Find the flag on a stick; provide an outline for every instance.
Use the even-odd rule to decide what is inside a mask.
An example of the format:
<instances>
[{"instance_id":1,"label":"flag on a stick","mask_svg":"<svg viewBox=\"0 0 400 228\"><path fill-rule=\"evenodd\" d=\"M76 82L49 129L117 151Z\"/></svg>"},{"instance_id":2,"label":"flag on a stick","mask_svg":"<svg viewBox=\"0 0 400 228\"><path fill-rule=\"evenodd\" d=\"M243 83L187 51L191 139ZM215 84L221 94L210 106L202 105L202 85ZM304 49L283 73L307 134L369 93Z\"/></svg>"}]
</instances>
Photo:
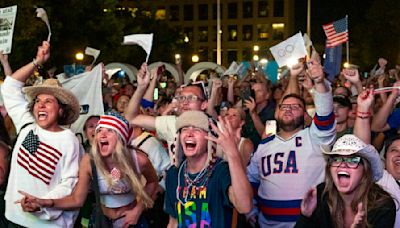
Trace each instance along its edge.
<instances>
[{"instance_id":1,"label":"flag on a stick","mask_svg":"<svg viewBox=\"0 0 400 228\"><path fill-rule=\"evenodd\" d=\"M326 46L327 47L329 48L337 46L348 41L348 18L346 15L346 17L337 21L324 25L323 24L323 28L327 37Z\"/></svg>"}]
</instances>

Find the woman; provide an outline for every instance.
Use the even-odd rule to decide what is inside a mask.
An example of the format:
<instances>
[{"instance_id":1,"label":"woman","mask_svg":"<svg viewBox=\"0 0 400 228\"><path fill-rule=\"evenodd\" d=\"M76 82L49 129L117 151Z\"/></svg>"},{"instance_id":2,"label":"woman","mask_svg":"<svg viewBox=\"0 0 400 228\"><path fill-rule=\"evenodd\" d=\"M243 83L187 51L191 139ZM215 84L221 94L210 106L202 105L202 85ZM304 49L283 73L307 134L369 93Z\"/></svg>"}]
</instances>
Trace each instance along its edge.
<instances>
[{"instance_id":1,"label":"woman","mask_svg":"<svg viewBox=\"0 0 400 228\"><path fill-rule=\"evenodd\" d=\"M82 206L88 192L93 175L91 167L92 160L96 168L100 194L101 208L104 215L111 221L114 227L128 227L137 223L143 210L152 206L153 202L152 197L158 185L158 181L157 176L150 162L144 153L137 150L132 150L127 147L128 131L128 122L121 115L111 112L106 115L101 116L97 126L95 135L90 154L85 154L81 162L79 172L79 179L75 191L69 196L59 199L40 199L23 192L19 192L25 196L21 201L28 202L34 211L38 210L41 207L49 207L61 209L75 209ZM146 182L144 187L141 181L141 175L145 176Z\"/></svg>"},{"instance_id":2,"label":"woman","mask_svg":"<svg viewBox=\"0 0 400 228\"><path fill-rule=\"evenodd\" d=\"M377 227L393 227L395 220L396 208L391 196L375 183L382 177L383 169L379 155L376 150L372 145L367 145L354 135L343 135L335 144L332 151L326 148L322 148L328 159L326 167L326 175L325 182L310 190L306 194L301 205L301 214L295 227L364 227L368 226Z\"/></svg>"},{"instance_id":3,"label":"woman","mask_svg":"<svg viewBox=\"0 0 400 228\"><path fill-rule=\"evenodd\" d=\"M250 139L244 138L245 137L240 137L241 127L244 125L245 121L244 122L245 115L244 111L241 108L237 107L232 107L227 110L227 111L225 115L225 119L230 122L233 132L237 132L237 136L240 140L238 144L238 147L242 162L243 167L246 168L249 162L254 149L253 144ZM220 155L224 158L224 154Z\"/></svg>"}]
</instances>

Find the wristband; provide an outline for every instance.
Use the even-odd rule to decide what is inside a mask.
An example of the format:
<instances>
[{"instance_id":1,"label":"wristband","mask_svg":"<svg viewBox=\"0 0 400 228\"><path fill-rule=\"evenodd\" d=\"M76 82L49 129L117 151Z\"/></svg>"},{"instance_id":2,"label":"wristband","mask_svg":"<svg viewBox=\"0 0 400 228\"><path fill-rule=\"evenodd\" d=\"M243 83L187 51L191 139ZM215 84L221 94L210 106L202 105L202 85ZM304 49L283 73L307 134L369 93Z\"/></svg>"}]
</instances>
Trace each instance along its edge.
<instances>
[{"instance_id":1,"label":"wristband","mask_svg":"<svg viewBox=\"0 0 400 228\"><path fill-rule=\"evenodd\" d=\"M371 117L370 115L363 116L357 115L358 118L363 119L367 119Z\"/></svg>"},{"instance_id":2,"label":"wristband","mask_svg":"<svg viewBox=\"0 0 400 228\"><path fill-rule=\"evenodd\" d=\"M37 62L36 58L33 58L32 64L33 64L35 68L39 70L40 68L41 70L43 66Z\"/></svg>"},{"instance_id":3,"label":"wristband","mask_svg":"<svg viewBox=\"0 0 400 228\"><path fill-rule=\"evenodd\" d=\"M54 200L53 199L49 199L51 200L51 205L48 207L54 207Z\"/></svg>"}]
</instances>

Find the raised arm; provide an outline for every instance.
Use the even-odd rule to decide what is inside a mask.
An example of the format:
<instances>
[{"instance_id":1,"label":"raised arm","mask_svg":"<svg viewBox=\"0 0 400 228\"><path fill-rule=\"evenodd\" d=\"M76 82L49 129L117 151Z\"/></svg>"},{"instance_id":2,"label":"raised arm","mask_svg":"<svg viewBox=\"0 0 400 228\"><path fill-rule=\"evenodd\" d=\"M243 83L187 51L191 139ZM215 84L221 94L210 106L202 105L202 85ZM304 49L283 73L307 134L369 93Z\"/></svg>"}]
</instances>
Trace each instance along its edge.
<instances>
[{"instance_id":1,"label":"raised arm","mask_svg":"<svg viewBox=\"0 0 400 228\"><path fill-rule=\"evenodd\" d=\"M218 94L221 92L222 81L218 78L214 78L212 81L212 86L210 99L208 100L207 113L208 114L212 116L213 118L217 118L218 116L218 114L215 109L216 102Z\"/></svg>"},{"instance_id":2,"label":"raised arm","mask_svg":"<svg viewBox=\"0 0 400 228\"><path fill-rule=\"evenodd\" d=\"M0 51L0 61L3 67L3 71L4 69L5 76L9 76L12 75L12 70L8 60L8 56L7 54L3 54L3 51Z\"/></svg>"},{"instance_id":3,"label":"raised arm","mask_svg":"<svg viewBox=\"0 0 400 228\"><path fill-rule=\"evenodd\" d=\"M300 91L299 87L298 78L301 73L304 73L304 63L299 63L290 68L290 70L289 83L285 89L284 94L281 96L283 97L289 94L295 94L300 95Z\"/></svg>"},{"instance_id":4,"label":"raised arm","mask_svg":"<svg viewBox=\"0 0 400 228\"><path fill-rule=\"evenodd\" d=\"M394 105L399 94L399 90L395 88L387 98L386 102L384 102L382 106L379 110L374 116L372 120L371 127L372 130L376 132L382 132L390 129L390 127L388 123L387 123L389 115L390 115L393 110L394 106ZM400 86L400 82L396 82L393 86Z\"/></svg>"},{"instance_id":5,"label":"raised arm","mask_svg":"<svg viewBox=\"0 0 400 228\"><path fill-rule=\"evenodd\" d=\"M141 100L144 94L145 93L150 82L150 74L148 71L146 63L143 63L138 73L137 77L137 81L138 85L136 90L129 102L128 106L125 112L125 117L131 124L142 127L152 130L155 128L155 119L153 116L145 115L139 115L140 109Z\"/></svg>"},{"instance_id":6,"label":"raised arm","mask_svg":"<svg viewBox=\"0 0 400 228\"><path fill-rule=\"evenodd\" d=\"M159 76L157 70L158 72L158 68L155 68L150 71L150 82L144 95L143 98L150 102L153 102L154 100L154 91L156 86L158 82Z\"/></svg>"},{"instance_id":7,"label":"raised arm","mask_svg":"<svg viewBox=\"0 0 400 228\"><path fill-rule=\"evenodd\" d=\"M356 118L353 131L353 134L362 140L367 144L371 144L371 126L370 122L371 112L371 107L374 101L373 88L371 88L361 92L358 96L357 101L357 109Z\"/></svg>"},{"instance_id":8,"label":"raised arm","mask_svg":"<svg viewBox=\"0 0 400 228\"><path fill-rule=\"evenodd\" d=\"M22 67L12 74L13 78L19 81L24 82L31 76L35 69L40 67L49 59L50 55L50 43L46 41L43 41L42 45L38 47L38 52L37 50L36 58L31 62Z\"/></svg>"},{"instance_id":9,"label":"raised arm","mask_svg":"<svg viewBox=\"0 0 400 228\"><path fill-rule=\"evenodd\" d=\"M224 153L227 157L229 167L229 171L231 180L231 185L228 190L229 198L232 203L239 213L247 213L251 211L252 205L252 198L253 196L252 189L246 175L244 167L242 165L242 161L237 147L238 139L237 134L232 129L229 122L225 121L223 118L219 118L220 126L222 130L220 132L219 128L214 125L212 125L213 130L218 133L218 138L209 137L207 136L206 138L215 142L220 145Z\"/></svg>"}]
</instances>

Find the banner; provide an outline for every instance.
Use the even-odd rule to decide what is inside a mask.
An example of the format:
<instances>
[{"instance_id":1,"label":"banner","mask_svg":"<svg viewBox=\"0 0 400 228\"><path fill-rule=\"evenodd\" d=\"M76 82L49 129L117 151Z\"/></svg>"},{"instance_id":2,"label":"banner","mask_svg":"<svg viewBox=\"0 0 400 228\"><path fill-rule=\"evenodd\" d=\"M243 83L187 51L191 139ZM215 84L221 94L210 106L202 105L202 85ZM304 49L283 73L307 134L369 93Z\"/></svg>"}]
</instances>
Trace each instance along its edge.
<instances>
[{"instance_id":1,"label":"banner","mask_svg":"<svg viewBox=\"0 0 400 228\"><path fill-rule=\"evenodd\" d=\"M12 7L0 8L0 48L3 52L3 54L7 54L11 53L12 43L13 33L15 22L17 10L17 6L10 6Z\"/></svg>"},{"instance_id":2,"label":"banner","mask_svg":"<svg viewBox=\"0 0 400 228\"><path fill-rule=\"evenodd\" d=\"M71 130L83 139L83 127L86 120L89 116L94 115L100 115L104 114L104 111L102 95L102 64L98 64L92 71L87 72L65 79L62 74L57 76L58 80L59 80L63 87L71 91L78 98L81 108L80 116L76 122L71 126Z\"/></svg>"},{"instance_id":3,"label":"banner","mask_svg":"<svg viewBox=\"0 0 400 228\"><path fill-rule=\"evenodd\" d=\"M342 57L342 45L337 45L339 46L331 47L332 48L326 47L325 53L324 70L327 75L327 80L332 81L335 77L337 75L340 73Z\"/></svg>"}]
</instances>

